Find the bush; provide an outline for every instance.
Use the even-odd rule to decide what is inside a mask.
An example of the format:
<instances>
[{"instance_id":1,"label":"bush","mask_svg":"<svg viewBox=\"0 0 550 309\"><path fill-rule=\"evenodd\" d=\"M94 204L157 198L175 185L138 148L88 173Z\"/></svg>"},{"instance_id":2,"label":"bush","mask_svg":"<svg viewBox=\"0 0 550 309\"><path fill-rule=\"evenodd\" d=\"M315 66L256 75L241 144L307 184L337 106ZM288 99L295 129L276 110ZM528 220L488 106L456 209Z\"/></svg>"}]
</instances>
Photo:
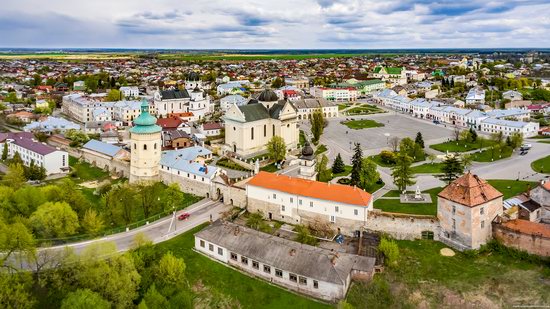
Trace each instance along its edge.
<instances>
[{"instance_id":1,"label":"bush","mask_svg":"<svg viewBox=\"0 0 550 309\"><path fill-rule=\"evenodd\" d=\"M380 152L380 158L383 163L388 164L395 164L396 162L396 156L394 152L384 150Z\"/></svg>"},{"instance_id":2,"label":"bush","mask_svg":"<svg viewBox=\"0 0 550 309\"><path fill-rule=\"evenodd\" d=\"M378 247L379 251L384 254L385 260L385 264L388 266L396 265L399 257L399 250L398 246L396 242L385 237L383 237Z\"/></svg>"}]
</instances>

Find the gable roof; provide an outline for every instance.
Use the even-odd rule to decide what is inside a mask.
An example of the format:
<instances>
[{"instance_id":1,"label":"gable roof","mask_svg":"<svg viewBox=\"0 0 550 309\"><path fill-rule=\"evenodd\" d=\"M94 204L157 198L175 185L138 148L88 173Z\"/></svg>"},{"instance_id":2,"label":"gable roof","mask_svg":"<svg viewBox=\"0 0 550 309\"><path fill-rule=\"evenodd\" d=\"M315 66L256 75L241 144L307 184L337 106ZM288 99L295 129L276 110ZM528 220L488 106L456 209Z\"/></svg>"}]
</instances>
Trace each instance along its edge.
<instances>
[{"instance_id":1,"label":"gable roof","mask_svg":"<svg viewBox=\"0 0 550 309\"><path fill-rule=\"evenodd\" d=\"M33 140L31 139L20 137L21 138L14 139L13 143L21 147L33 152L37 153L41 155L46 155L52 153L56 151L56 148L50 146Z\"/></svg>"},{"instance_id":2,"label":"gable roof","mask_svg":"<svg viewBox=\"0 0 550 309\"><path fill-rule=\"evenodd\" d=\"M455 180L441 191L438 195L439 197L470 207L474 207L489 202L504 195L484 180L469 172Z\"/></svg>"},{"instance_id":3,"label":"gable roof","mask_svg":"<svg viewBox=\"0 0 550 309\"><path fill-rule=\"evenodd\" d=\"M331 184L299 178L291 177L261 171L251 179L247 184L248 185L274 190L282 192L324 200L328 200L346 204L368 207L371 199L371 194L359 188L338 184Z\"/></svg>"},{"instance_id":4,"label":"gable roof","mask_svg":"<svg viewBox=\"0 0 550 309\"><path fill-rule=\"evenodd\" d=\"M245 121L247 122L258 121L256 120L266 119L270 117L268 111L263 104L255 103L253 104L249 104L241 106L238 106L238 107L245 117Z\"/></svg>"},{"instance_id":5,"label":"gable roof","mask_svg":"<svg viewBox=\"0 0 550 309\"><path fill-rule=\"evenodd\" d=\"M190 96L187 90L186 89L182 90L176 89L178 90L163 90L160 92L162 101L163 100L175 99L179 99L190 98Z\"/></svg>"},{"instance_id":6,"label":"gable roof","mask_svg":"<svg viewBox=\"0 0 550 309\"><path fill-rule=\"evenodd\" d=\"M82 148L86 149L107 155L113 157L119 152L122 148L111 144L92 139L82 146Z\"/></svg>"},{"instance_id":7,"label":"gable roof","mask_svg":"<svg viewBox=\"0 0 550 309\"><path fill-rule=\"evenodd\" d=\"M352 270L358 270L372 273L375 263L374 258L342 253L336 254L330 250L299 243L258 231L229 222L223 222L219 220L194 235L197 237L254 260L295 274L322 281L341 285L345 285Z\"/></svg>"}]
</instances>

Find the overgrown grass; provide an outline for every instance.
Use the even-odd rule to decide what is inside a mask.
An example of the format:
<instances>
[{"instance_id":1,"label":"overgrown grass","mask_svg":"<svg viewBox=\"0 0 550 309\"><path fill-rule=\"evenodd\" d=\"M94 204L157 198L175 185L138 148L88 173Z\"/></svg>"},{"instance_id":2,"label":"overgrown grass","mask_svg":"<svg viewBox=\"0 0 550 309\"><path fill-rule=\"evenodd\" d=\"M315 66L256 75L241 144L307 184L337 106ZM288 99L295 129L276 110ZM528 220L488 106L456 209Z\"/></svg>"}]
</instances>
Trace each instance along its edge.
<instances>
[{"instance_id":1,"label":"overgrown grass","mask_svg":"<svg viewBox=\"0 0 550 309\"><path fill-rule=\"evenodd\" d=\"M368 128L382 127L385 125L384 124L377 122L373 120L366 119L362 119L360 120L356 120L342 121L341 123L351 129L358 130Z\"/></svg>"},{"instance_id":2,"label":"overgrown grass","mask_svg":"<svg viewBox=\"0 0 550 309\"><path fill-rule=\"evenodd\" d=\"M164 252L170 251L176 256L184 259L186 266L186 278L192 286L196 286L203 285L217 292L228 296L235 300L244 308L330 308L330 306L289 292L259 279L252 278L237 271L214 261L192 250L194 246L194 234L206 226L203 225L163 243L156 245L159 250Z\"/></svg>"},{"instance_id":3,"label":"overgrown grass","mask_svg":"<svg viewBox=\"0 0 550 309\"><path fill-rule=\"evenodd\" d=\"M430 145L430 148L444 153L449 152L465 152L483 148L494 145L494 141L487 140L479 137L475 143L468 141L461 140L457 141L450 141L438 144Z\"/></svg>"},{"instance_id":4,"label":"overgrown grass","mask_svg":"<svg viewBox=\"0 0 550 309\"><path fill-rule=\"evenodd\" d=\"M386 268L382 274L377 274L370 284L354 284L348 294L347 301L358 308L414 308L418 307L437 308L463 308L468 307L491 308L504 308L522 305L546 305L550 303L548 263L528 256L492 243L480 252L456 252L455 256L447 257L440 255L440 249L447 247L440 242L426 240L408 241L397 241L400 252L397 268Z\"/></svg>"},{"instance_id":5,"label":"overgrown grass","mask_svg":"<svg viewBox=\"0 0 550 309\"><path fill-rule=\"evenodd\" d=\"M373 207L381 210L385 212L390 212L411 214L424 215L437 215L437 194L444 188L436 187L422 192L430 194L432 201L431 203L401 203L399 199L378 199L374 201ZM398 197L400 193L396 193L390 190L385 197L393 196Z\"/></svg>"},{"instance_id":6,"label":"overgrown grass","mask_svg":"<svg viewBox=\"0 0 550 309\"><path fill-rule=\"evenodd\" d=\"M109 177L109 172L106 171L97 167L95 167L88 163L83 161L79 161L76 157L69 156L69 165L73 170L72 174L74 177L76 182L82 182L95 180L100 181L108 177Z\"/></svg>"},{"instance_id":7,"label":"overgrown grass","mask_svg":"<svg viewBox=\"0 0 550 309\"><path fill-rule=\"evenodd\" d=\"M550 174L550 156L548 156L543 158L542 158L532 162L531 165L532 169L536 172L541 173Z\"/></svg>"},{"instance_id":8,"label":"overgrown grass","mask_svg":"<svg viewBox=\"0 0 550 309\"><path fill-rule=\"evenodd\" d=\"M244 167L243 167L236 163L232 161L227 158L220 158L216 163L217 166L219 166L234 170L241 171L250 171L250 170Z\"/></svg>"}]
</instances>

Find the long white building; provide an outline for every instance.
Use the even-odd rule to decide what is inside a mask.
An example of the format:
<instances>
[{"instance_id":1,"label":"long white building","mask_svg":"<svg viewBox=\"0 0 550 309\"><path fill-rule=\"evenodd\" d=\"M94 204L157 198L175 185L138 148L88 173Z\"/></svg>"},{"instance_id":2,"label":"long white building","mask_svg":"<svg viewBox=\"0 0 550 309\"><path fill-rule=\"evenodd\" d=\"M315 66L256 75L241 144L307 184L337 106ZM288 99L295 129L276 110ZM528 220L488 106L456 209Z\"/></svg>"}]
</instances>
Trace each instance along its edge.
<instances>
[{"instance_id":1,"label":"long white building","mask_svg":"<svg viewBox=\"0 0 550 309\"><path fill-rule=\"evenodd\" d=\"M495 133L502 132L504 136L509 136L515 133L519 133L523 135L523 137L532 137L537 135L539 130L539 122L527 122L506 120L502 119L486 118L481 123L481 131L488 133Z\"/></svg>"},{"instance_id":2,"label":"long white building","mask_svg":"<svg viewBox=\"0 0 550 309\"><path fill-rule=\"evenodd\" d=\"M19 154L25 166L29 166L33 161L35 165L43 166L47 175L64 173L69 170L69 157L67 152L59 150L55 148L32 139L21 135L16 135L5 141L8 145L8 157L11 158L17 153Z\"/></svg>"}]
</instances>

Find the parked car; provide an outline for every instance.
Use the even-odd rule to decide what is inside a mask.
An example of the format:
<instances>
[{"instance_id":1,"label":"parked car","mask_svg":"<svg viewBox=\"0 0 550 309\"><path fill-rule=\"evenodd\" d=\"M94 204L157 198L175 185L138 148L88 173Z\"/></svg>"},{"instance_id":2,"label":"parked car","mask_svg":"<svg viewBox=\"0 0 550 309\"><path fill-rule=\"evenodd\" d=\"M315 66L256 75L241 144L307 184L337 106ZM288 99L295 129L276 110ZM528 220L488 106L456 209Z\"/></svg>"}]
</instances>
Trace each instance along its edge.
<instances>
[{"instance_id":1,"label":"parked car","mask_svg":"<svg viewBox=\"0 0 550 309\"><path fill-rule=\"evenodd\" d=\"M526 144L522 144L520 148L522 150L528 150L532 148L532 145L530 144L524 143Z\"/></svg>"},{"instance_id":2,"label":"parked car","mask_svg":"<svg viewBox=\"0 0 550 309\"><path fill-rule=\"evenodd\" d=\"M436 124L440 124L440 121L436 120L433 120L433 123Z\"/></svg>"},{"instance_id":3,"label":"parked car","mask_svg":"<svg viewBox=\"0 0 550 309\"><path fill-rule=\"evenodd\" d=\"M178 220L180 220L180 221L188 219L190 216L190 214L188 213L182 213L182 214L178 216Z\"/></svg>"}]
</instances>

